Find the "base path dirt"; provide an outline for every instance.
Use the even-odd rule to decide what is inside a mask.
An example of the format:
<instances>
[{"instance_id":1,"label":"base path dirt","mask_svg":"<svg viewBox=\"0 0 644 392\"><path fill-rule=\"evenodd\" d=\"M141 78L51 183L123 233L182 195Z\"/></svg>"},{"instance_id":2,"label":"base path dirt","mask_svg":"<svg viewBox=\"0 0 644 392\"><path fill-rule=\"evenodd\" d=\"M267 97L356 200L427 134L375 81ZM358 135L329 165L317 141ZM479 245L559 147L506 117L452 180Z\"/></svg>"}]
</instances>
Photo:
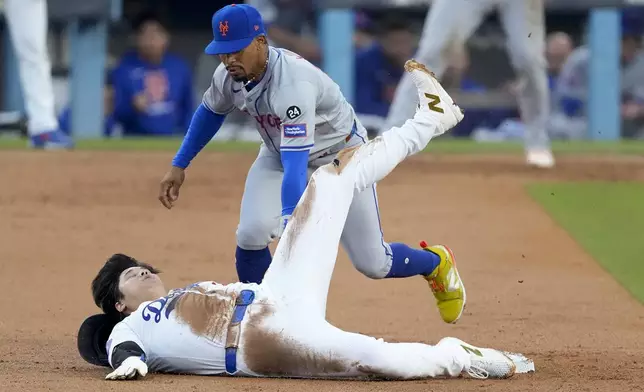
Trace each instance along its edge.
<instances>
[{"instance_id":1,"label":"base path dirt","mask_svg":"<svg viewBox=\"0 0 644 392\"><path fill-rule=\"evenodd\" d=\"M206 153L189 170L178 206L169 212L156 200L158 184L172 155L168 153L138 153L78 152L68 153L6 152L0 153L0 286L4 292L0 301L0 391L244 391L263 392L293 390L338 391L629 391L644 390L644 308L593 261L524 191L523 185L534 180L644 180L644 161L640 158L562 158L556 171L542 172L524 168L520 157L418 156L402 164L378 186L382 221L387 241L444 243L453 247L468 293L468 308L456 326L441 322L430 292L422 278L374 281L357 273L342 250L334 274L328 305L328 319L341 328L390 340L434 343L444 336L455 336L476 345L521 352L535 359L537 373L499 381L462 379L397 382L350 382L151 375L142 381L122 383L102 381L107 369L87 365L76 352L76 331L85 317L98 312L91 299L90 282L105 259L115 252L125 252L161 268L168 286L175 287L204 279L228 283L236 280L234 262L235 232L244 180L254 155Z\"/></svg>"}]
</instances>

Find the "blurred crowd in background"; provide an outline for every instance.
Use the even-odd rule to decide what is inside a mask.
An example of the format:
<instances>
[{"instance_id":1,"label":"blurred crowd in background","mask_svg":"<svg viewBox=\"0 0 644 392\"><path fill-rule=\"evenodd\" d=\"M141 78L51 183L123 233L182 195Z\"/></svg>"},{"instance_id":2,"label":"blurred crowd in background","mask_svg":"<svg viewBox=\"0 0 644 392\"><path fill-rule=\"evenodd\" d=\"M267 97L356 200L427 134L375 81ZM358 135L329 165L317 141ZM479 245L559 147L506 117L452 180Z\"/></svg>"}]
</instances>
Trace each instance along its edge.
<instances>
[{"instance_id":1,"label":"blurred crowd in background","mask_svg":"<svg viewBox=\"0 0 644 392\"><path fill-rule=\"evenodd\" d=\"M104 136L109 137L128 135L180 135L184 133L219 61L216 57L204 55L203 49L210 39L210 17L215 10L230 2L222 1L195 2L188 7L185 2L132 0L124 2L124 22L111 30L109 45L109 67L105 75L104 103L105 107ZM449 90L471 95L495 94L505 98L488 105L467 107L467 117L453 132L454 137L468 137L483 141L522 139L522 126L515 100L517 84L505 50L505 36L494 13L481 26L464 47L453 50L449 69L442 82ZM354 43L355 47L355 98L354 107L368 129L377 132L386 116L406 60L413 57L426 13L426 7L374 10L356 10ZM586 113L588 50L585 44L587 12L563 13L547 13L547 60L552 102L550 133L554 139L582 139L586 137ZM267 26L269 40L273 45L293 50L315 64L320 64L322 55L316 32L316 14L312 0L246 0L260 10ZM644 54L641 43L644 32L644 13L636 8L622 14L622 96L623 138L644 138ZM62 130L69 131L70 114L67 104L67 79L64 34L56 34L56 26L52 26L52 60L56 90L56 105ZM215 140L261 140L249 117L237 112L228 117Z\"/></svg>"}]
</instances>

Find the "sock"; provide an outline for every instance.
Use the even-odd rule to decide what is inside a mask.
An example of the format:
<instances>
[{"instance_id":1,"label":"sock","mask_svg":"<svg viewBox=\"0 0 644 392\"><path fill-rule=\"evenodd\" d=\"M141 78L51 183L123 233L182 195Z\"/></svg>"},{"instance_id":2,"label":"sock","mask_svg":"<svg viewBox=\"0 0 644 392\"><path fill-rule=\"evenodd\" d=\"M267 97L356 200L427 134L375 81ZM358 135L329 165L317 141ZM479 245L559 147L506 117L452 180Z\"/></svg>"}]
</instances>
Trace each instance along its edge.
<instances>
[{"instance_id":1,"label":"sock","mask_svg":"<svg viewBox=\"0 0 644 392\"><path fill-rule=\"evenodd\" d=\"M414 249L402 243L392 243L390 245L393 255L393 259L391 269L385 278L401 278L419 275L430 275L440 263L440 258L437 254L420 249Z\"/></svg>"},{"instance_id":2,"label":"sock","mask_svg":"<svg viewBox=\"0 0 644 392\"><path fill-rule=\"evenodd\" d=\"M272 260L272 256L268 247L260 250L244 250L238 246L236 249L236 265L239 281L243 283L261 283L266 272Z\"/></svg>"}]
</instances>

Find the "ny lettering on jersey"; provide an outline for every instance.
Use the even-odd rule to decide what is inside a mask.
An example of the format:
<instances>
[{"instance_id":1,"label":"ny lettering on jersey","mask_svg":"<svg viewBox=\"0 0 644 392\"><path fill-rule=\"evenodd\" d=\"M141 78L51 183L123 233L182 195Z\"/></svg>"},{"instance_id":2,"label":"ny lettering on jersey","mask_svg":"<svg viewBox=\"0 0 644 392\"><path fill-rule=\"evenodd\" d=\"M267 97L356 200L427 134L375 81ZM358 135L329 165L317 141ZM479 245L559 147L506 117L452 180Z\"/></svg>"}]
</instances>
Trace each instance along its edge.
<instances>
[{"instance_id":1,"label":"ny lettering on jersey","mask_svg":"<svg viewBox=\"0 0 644 392\"><path fill-rule=\"evenodd\" d=\"M259 125L264 131L269 132L270 130L274 130L279 133L279 131L281 128L282 122L280 118L272 114L258 114L260 115L253 116ZM271 128L269 129L266 128Z\"/></svg>"}]
</instances>

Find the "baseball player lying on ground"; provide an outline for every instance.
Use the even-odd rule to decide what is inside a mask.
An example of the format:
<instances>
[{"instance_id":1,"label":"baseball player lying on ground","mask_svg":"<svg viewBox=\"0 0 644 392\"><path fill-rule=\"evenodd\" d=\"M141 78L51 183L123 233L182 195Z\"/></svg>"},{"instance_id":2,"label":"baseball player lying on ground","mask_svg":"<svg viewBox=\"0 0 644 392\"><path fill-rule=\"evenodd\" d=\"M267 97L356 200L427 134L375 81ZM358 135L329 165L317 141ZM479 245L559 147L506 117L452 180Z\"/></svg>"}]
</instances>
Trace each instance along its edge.
<instances>
[{"instance_id":1,"label":"baseball player lying on ground","mask_svg":"<svg viewBox=\"0 0 644 392\"><path fill-rule=\"evenodd\" d=\"M532 361L519 354L506 353L492 349L475 347L455 338L444 338L435 346L419 343L389 343L367 336L338 329L325 320L327 295L344 225L355 195L382 179L407 157L423 149L431 139L451 129L463 118L462 112L424 66L412 60L405 65L417 86L421 104L414 118L368 143L340 151L332 162L315 171L278 244L273 261L261 283L235 283L223 286L214 282L202 282L167 293L154 268L121 254L112 255L92 283L94 300L107 314L125 316L111 331L104 355L114 371L105 377L111 380L130 379L145 375L150 371L205 375L223 374L262 377L323 378L365 378L408 379L458 376L464 373L476 378L507 378L516 373L534 370ZM463 283L451 264L448 275L436 284L462 287ZM79 348L84 358L94 364L99 353L89 353L83 334L79 332ZM442 252L450 253L447 248L437 246Z\"/></svg>"}]
</instances>

